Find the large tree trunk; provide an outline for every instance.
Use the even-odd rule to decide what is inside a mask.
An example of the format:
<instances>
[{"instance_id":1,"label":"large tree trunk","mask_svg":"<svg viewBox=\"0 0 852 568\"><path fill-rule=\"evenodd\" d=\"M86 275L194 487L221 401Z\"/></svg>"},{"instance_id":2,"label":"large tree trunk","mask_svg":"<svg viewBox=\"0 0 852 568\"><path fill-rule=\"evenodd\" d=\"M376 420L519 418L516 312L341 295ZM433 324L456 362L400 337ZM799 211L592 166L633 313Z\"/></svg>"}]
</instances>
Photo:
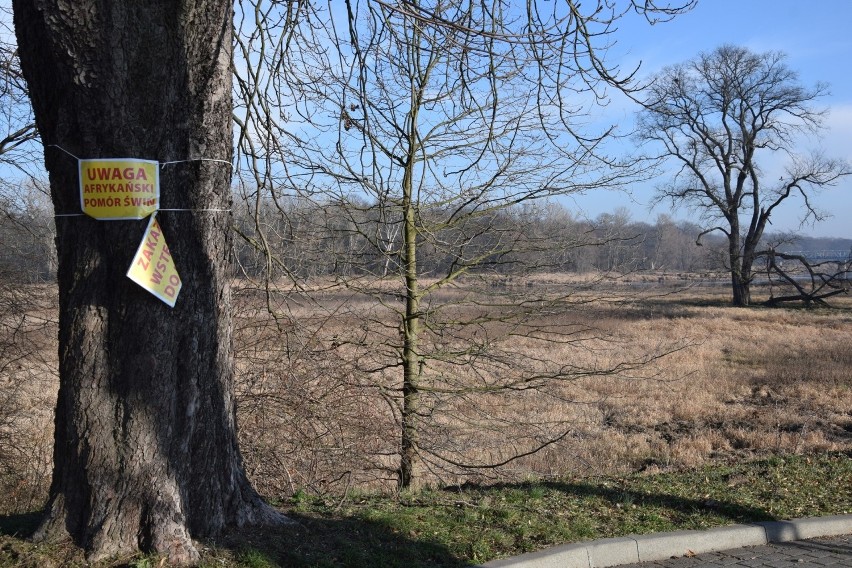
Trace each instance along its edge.
<instances>
[{"instance_id":1,"label":"large tree trunk","mask_svg":"<svg viewBox=\"0 0 852 568\"><path fill-rule=\"evenodd\" d=\"M740 273L732 273L733 305L737 307L746 307L751 304L750 287L750 280L746 278Z\"/></svg>"},{"instance_id":2,"label":"large tree trunk","mask_svg":"<svg viewBox=\"0 0 852 568\"><path fill-rule=\"evenodd\" d=\"M734 305L740 307L747 307L752 304L751 295L751 283L754 276L753 272L754 260L754 246L750 243L754 241L749 239L742 257L740 260L740 268L738 276L738 281L734 286Z\"/></svg>"},{"instance_id":3,"label":"large tree trunk","mask_svg":"<svg viewBox=\"0 0 852 568\"><path fill-rule=\"evenodd\" d=\"M60 302L60 387L55 423L54 473L46 515L37 536L50 539L70 537L95 559L142 549L168 554L173 563L190 563L198 558L191 539L215 534L225 526L282 521L283 517L263 503L247 481L236 441L231 330L227 269L230 258L230 169L227 163L197 160L161 166L162 207L188 210L160 212L158 218L184 286L173 310L124 276L148 221L98 221L84 216L56 217ZM141 158L162 161L207 159L232 160L230 57L232 6L231 0L166 1L138 0L14 0L15 20L21 58L45 152L56 214L80 212L77 163L68 153L83 158Z\"/></svg>"},{"instance_id":4,"label":"large tree trunk","mask_svg":"<svg viewBox=\"0 0 852 568\"><path fill-rule=\"evenodd\" d=\"M732 288L732 304L737 307L744 307L749 306L751 301L750 295L751 265L745 262L739 231L739 223L736 216L730 216L728 219L730 226L730 232L728 235L729 258Z\"/></svg>"},{"instance_id":5,"label":"large tree trunk","mask_svg":"<svg viewBox=\"0 0 852 568\"><path fill-rule=\"evenodd\" d=\"M753 276L753 253L747 252L744 254L739 251L738 244L736 253L731 252L731 273L733 297L732 303L736 307L747 307L751 305L751 289L750 287Z\"/></svg>"}]
</instances>

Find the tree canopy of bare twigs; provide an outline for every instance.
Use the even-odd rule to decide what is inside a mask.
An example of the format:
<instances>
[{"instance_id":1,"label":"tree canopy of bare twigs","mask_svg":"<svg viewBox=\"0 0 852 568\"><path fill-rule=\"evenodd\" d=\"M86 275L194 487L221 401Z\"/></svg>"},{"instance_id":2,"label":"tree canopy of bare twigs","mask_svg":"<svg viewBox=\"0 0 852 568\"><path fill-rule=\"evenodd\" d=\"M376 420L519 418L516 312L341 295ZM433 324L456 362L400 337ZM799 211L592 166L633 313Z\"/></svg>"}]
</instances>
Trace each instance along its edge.
<instances>
[{"instance_id":1,"label":"tree canopy of bare twigs","mask_svg":"<svg viewBox=\"0 0 852 568\"><path fill-rule=\"evenodd\" d=\"M0 8L0 164L13 168L22 169L33 162L33 154L37 154L36 146L26 144L38 137L25 83L21 73L12 24L11 7L3 4Z\"/></svg>"},{"instance_id":2,"label":"tree canopy of bare twigs","mask_svg":"<svg viewBox=\"0 0 852 568\"><path fill-rule=\"evenodd\" d=\"M546 343L569 347L600 338L585 326L558 326L540 315L564 313L572 304L569 290L551 290L539 297L525 296L497 278L509 265L516 276L546 270L551 260L547 252L579 246L579 236L562 230L540 235L508 213L523 208L534 216L542 201L557 195L621 186L644 174L642 163L610 155L607 145L615 130L593 125L595 107L607 98L607 89L634 90L633 70L620 70L603 59L617 20L634 12L651 20L670 18L691 6L642 2L528 2L523 7L500 1L486 5L465 0L418 2L348 1L342 4L279 3L257 0L237 5L236 85L240 192L256 223L243 234L266 254L267 302L275 273L287 275L295 288L303 287L294 271L274 256L277 241L289 239L296 225L343 230L337 284L375 303L335 344L349 348L349 373L364 377L387 405L398 433L397 446L382 451L399 459L387 468L401 487L410 487L422 467L434 472L495 467L554 443L571 431L565 424L531 420L502 425L477 402L476 395L543 390L544 385L582 376L635 368L630 364L585 369L546 355ZM476 423L483 429L514 430L512 440L473 459L465 446ZM511 343L520 336L541 344L543 357L523 363L512 357ZM312 218L294 218L289 204L301 200L314 205ZM466 293L472 281L490 288ZM446 262L424 264L423 259L437 256Z\"/></svg>"},{"instance_id":3,"label":"tree canopy of bare twigs","mask_svg":"<svg viewBox=\"0 0 852 568\"><path fill-rule=\"evenodd\" d=\"M745 48L726 45L687 62L663 70L648 89L639 121L639 139L662 147L662 155L677 166L675 177L660 186L658 198L697 208L704 215L705 227L701 235L720 230L728 239L728 259L731 276L734 306L747 306L751 302L750 289L758 244L775 211L794 196L803 202L803 220L818 220L823 214L811 203L814 192L832 185L850 172L850 165L815 153L800 152L801 134L820 132L824 112L814 104L828 92L825 84L808 87L801 85L796 72L787 66L784 55L776 52L754 53ZM768 179L766 164L771 159L786 159L786 166L779 179Z\"/></svg>"}]
</instances>

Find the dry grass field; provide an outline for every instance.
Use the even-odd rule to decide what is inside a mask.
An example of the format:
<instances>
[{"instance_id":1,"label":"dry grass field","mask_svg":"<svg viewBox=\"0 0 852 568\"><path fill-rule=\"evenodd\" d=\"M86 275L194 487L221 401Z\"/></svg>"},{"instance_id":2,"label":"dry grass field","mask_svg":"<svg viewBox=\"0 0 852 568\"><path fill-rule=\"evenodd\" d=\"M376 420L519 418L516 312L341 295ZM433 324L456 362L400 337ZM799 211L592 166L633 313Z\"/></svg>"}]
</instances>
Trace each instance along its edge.
<instances>
[{"instance_id":1,"label":"dry grass field","mask_svg":"<svg viewBox=\"0 0 852 568\"><path fill-rule=\"evenodd\" d=\"M543 315L539 322L489 322L478 329L489 336L488 351L453 350L455 344L477 345L474 330L457 328L428 337L433 359L425 363L430 387L423 392L422 439L432 453L425 457L421 474L424 484L501 481L690 468L711 462L744 460L767 454L806 454L827 451L852 452L852 297L834 298L833 309L729 308L727 288L656 276L610 283L606 299L578 291L573 308ZM234 287L240 438L249 473L262 493L277 500L299 492L340 495L349 489L391 490L398 450L398 328L391 315L399 306L354 293L316 288L311 303L288 295L276 304L278 318L269 317L264 294L243 285ZM17 299L4 291L0 323L0 474L0 515L38 508L49 482L52 411L56 389L54 290L45 287L20 290ZM544 277L518 285L519 292L578 284L561 277ZM546 328L569 340L555 342L541 339L534 331ZM538 453L506 461L557 438ZM463 468L458 463L481 465L505 461L500 467ZM481 301L454 308L468 315ZM464 288L446 293L467 299Z\"/></svg>"},{"instance_id":2,"label":"dry grass field","mask_svg":"<svg viewBox=\"0 0 852 568\"><path fill-rule=\"evenodd\" d=\"M631 355L655 342L688 339L693 344L656 362L653 375L626 380L617 376L584 381L576 385L578 398L597 397L586 423L589 432L581 445L552 450L554 455L541 459L553 463L560 450L565 454L564 468L571 467L570 456L574 455L594 472L694 467L711 460L741 460L759 453L802 453L852 449L852 312L793 309L737 309L726 306L726 292L691 290L680 294L600 310L597 322L613 331Z\"/></svg>"}]
</instances>

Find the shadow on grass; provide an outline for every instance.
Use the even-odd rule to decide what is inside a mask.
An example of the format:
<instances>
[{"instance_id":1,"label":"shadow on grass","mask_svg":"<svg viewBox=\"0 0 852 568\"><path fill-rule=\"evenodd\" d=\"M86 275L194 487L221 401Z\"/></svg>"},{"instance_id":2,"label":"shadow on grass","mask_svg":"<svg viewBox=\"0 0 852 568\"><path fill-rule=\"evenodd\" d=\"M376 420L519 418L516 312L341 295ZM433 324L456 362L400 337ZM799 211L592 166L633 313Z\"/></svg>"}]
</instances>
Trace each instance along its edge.
<instances>
[{"instance_id":1,"label":"shadow on grass","mask_svg":"<svg viewBox=\"0 0 852 568\"><path fill-rule=\"evenodd\" d=\"M631 505L635 504L641 507L658 507L690 514L712 514L724 517L736 523L742 523L777 520L775 516L760 508L746 506L732 502L719 501L712 499L695 499L659 493L651 493L627 489L580 483L554 483L545 485L550 487L554 490L570 493L578 497L589 497L594 496L602 498L615 504Z\"/></svg>"},{"instance_id":2,"label":"shadow on grass","mask_svg":"<svg viewBox=\"0 0 852 568\"><path fill-rule=\"evenodd\" d=\"M201 566L220 566L246 568L299 567L364 567L371 566L394 567L453 567L472 566L468 562L455 556L445 547L439 544L401 534L385 524L358 519L321 518L291 513L286 514L295 524L277 528L251 528L228 531L216 540L201 540L202 554ZM61 556L68 550L63 548L53 551L44 550L42 546L38 551L22 542L32 537L42 517L42 512L0 516L0 540L6 539L7 543L16 539L21 545L0 545L0 566L7 566L10 559L28 566L38 566L47 558L60 565L82 565L82 557L75 548L74 558ZM97 565L114 568L149 565L126 561L107 563Z\"/></svg>"},{"instance_id":3,"label":"shadow on grass","mask_svg":"<svg viewBox=\"0 0 852 568\"><path fill-rule=\"evenodd\" d=\"M460 502L454 495L463 492L465 506L477 510L487 528L476 537L490 541L490 553L498 556L513 555L558 544L613 536L700 527L708 524L743 523L778 520L766 510L731 501L680 497L666 493L665 488L641 489L581 482L552 482L498 484L485 486L465 485L434 492L433 499L426 494L401 507L429 517L432 523L442 523L456 536L461 536L465 527L457 524L465 521L445 515L447 510L456 511L447 503ZM364 509L358 515L341 517L326 513L285 512L294 524L277 528L253 528L229 531L217 539L203 541L202 565L239 568L304 567L456 567L473 565L459 551L428 537L432 534L415 523L401 524L415 529L400 529L391 522L371 519L371 509ZM527 511L541 518L532 522L554 528L541 511L556 506L546 501L555 494L569 497L576 512L563 531L536 533L527 529L529 517L519 516ZM0 536L29 537L37 526L40 513L0 517ZM607 503L609 522L590 521L601 509L602 502ZM511 508L510 515L488 510L495 506ZM464 543L464 536L453 546L477 546L476 542ZM510 536L501 539L494 536L499 533ZM135 563L109 566L140 566Z\"/></svg>"},{"instance_id":4,"label":"shadow on grass","mask_svg":"<svg viewBox=\"0 0 852 568\"><path fill-rule=\"evenodd\" d=\"M26 513L0 516L0 536L9 536L19 538L30 538L37 528L44 514L40 511Z\"/></svg>"},{"instance_id":5,"label":"shadow on grass","mask_svg":"<svg viewBox=\"0 0 852 568\"><path fill-rule=\"evenodd\" d=\"M633 506L640 512L654 509L665 510L683 517L704 518L716 517L716 524L720 517L733 523L744 523L780 520L765 509L711 498L688 498L665 493L657 493L644 490L613 486L609 487L591 483L575 482L543 481L539 482L511 483L482 486L470 485L444 489L451 492L468 492L472 491L480 493L511 491L527 493L533 498L548 499L542 493L559 493L579 499L582 503L579 507L591 510L597 507L596 502L605 501L615 508L622 508L624 518L627 519Z\"/></svg>"},{"instance_id":6,"label":"shadow on grass","mask_svg":"<svg viewBox=\"0 0 852 568\"><path fill-rule=\"evenodd\" d=\"M386 524L351 518L320 518L290 512L286 514L295 524L276 529L259 530L255 529L236 530L209 544L216 548L230 550L243 566L332 567L449 567L472 566L468 562L455 556L443 545L413 536L401 534Z\"/></svg>"}]
</instances>

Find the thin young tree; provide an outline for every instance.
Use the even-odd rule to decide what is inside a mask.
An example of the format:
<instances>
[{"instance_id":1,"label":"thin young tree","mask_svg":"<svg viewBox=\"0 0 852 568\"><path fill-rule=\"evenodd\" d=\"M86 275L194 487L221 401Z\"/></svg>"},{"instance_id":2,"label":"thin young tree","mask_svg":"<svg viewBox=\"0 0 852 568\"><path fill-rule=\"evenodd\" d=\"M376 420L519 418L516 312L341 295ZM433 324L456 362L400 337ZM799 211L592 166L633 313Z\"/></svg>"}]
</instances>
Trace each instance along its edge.
<instances>
[{"instance_id":1,"label":"thin young tree","mask_svg":"<svg viewBox=\"0 0 852 568\"><path fill-rule=\"evenodd\" d=\"M375 374L374 387L391 410L398 434L394 474L401 489L415 485L422 470L494 467L529 454L567 435L565 423L514 422L501 428L517 434L513 441L487 449L492 458L471 458L464 448L475 428L494 429L502 419L488 414L474 398L494 393L531 391L588 373L615 371L612 367L587 370L544 355L522 363L511 351L512 339L523 334L531 343L573 345L595 334L583 326L560 326L553 321L571 307L565 290L521 297L513 287L494 288L495 276L510 271L517 276L549 268L543 250L577 245L559 240L559 234L535 235L515 211L554 196L620 185L641 173L636 163L607 157L605 148L612 131L580 129L607 87L629 89L629 81L605 63L596 48L629 9L647 16L675 14L682 9L635 2L617 8L608 3L529 3L527 11L515 10L510 2L481 3L457 0L436 2L347 2L345 11L329 14L310 45L306 38L270 37L267 22L289 20L291 13L273 3L255 2L252 16L263 29L240 25L238 87L241 146L256 202L280 203L287 194L310 195L331 217L347 220L355 243L371 254L362 255L356 277L346 276L341 285L375 300L375 311L361 316L346 343L353 352L354 372ZM469 289L474 281L493 288L456 294L456 287ZM459 412L461 407L476 407L478 416ZM441 412L459 427L453 432Z\"/></svg>"},{"instance_id":2,"label":"thin young tree","mask_svg":"<svg viewBox=\"0 0 852 568\"><path fill-rule=\"evenodd\" d=\"M808 87L802 85L796 72L787 65L783 54L776 52L755 53L743 47L725 45L684 63L667 68L654 78L643 104L644 109L639 116L638 136L640 140L661 146L663 156L675 164L677 171L673 178L659 188L659 198L695 208L703 214L705 224L698 238L715 231L723 232L728 242L727 260L731 278L733 305L748 306L751 302L751 284L760 241L770 220L779 208L793 203L797 197L803 213L803 221L820 219L823 215L812 203L812 196L850 173L849 165L841 161L801 151L802 134L820 132L825 111L814 105L828 92L825 84ZM786 166L779 178L767 175L769 161L786 159Z\"/></svg>"},{"instance_id":3,"label":"thin young tree","mask_svg":"<svg viewBox=\"0 0 852 568\"><path fill-rule=\"evenodd\" d=\"M45 154L56 218L59 295L59 390L55 422L54 470L46 514L36 537L43 539L71 538L92 560L142 550L165 554L173 564L192 564L200 557L192 539L215 534L227 526L282 521L282 517L262 501L246 479L236 438L228 268L231 256L230 195L232 132L231 66L233 4L227 0L181 2L21 0L13 3L20 56ZM162 206L176 211L161 212L159 220L184 286L173 310L125 277L147 221L99 221L79 214L78 165L74 158L138 158L177 163L161 166Z\"/></svg>"}]
</instances>

